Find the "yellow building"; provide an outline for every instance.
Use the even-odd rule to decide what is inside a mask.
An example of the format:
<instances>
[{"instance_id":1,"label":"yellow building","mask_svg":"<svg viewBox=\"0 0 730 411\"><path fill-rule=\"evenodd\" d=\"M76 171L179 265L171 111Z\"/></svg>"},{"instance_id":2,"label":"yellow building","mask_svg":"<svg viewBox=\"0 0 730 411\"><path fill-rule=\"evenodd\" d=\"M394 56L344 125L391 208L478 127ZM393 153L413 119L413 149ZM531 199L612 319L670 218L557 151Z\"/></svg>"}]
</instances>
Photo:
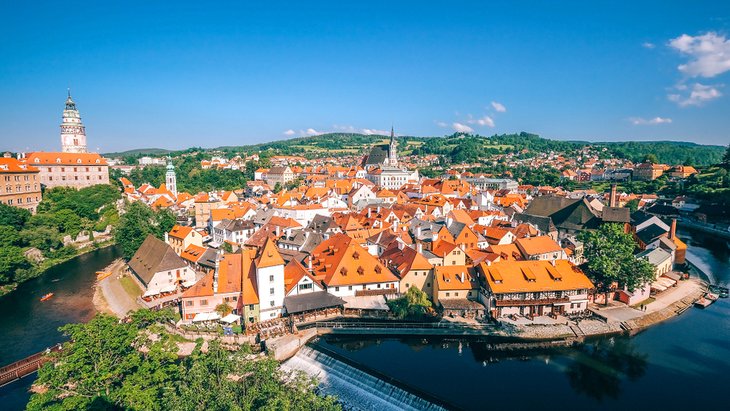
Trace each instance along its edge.
<instances>
[{"instance_id":1,"label":"yellow building","mask_svg":"<svg viewBox=\"0 0 730 411\"><path fill-rule=\"evenodd\" d=\"M25 164L7 155L0 159L0 203L30 210L34 214L38 204L42 198L40 181L38 168Z\"/></svg>"}]
</instances>

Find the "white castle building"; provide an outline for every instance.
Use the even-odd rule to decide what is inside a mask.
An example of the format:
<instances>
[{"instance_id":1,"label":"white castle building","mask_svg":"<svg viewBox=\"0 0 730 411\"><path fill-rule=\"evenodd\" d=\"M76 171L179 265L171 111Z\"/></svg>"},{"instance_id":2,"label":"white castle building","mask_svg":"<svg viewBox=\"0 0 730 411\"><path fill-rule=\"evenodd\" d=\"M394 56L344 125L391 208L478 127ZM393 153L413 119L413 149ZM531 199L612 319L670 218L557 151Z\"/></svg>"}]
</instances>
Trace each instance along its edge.
<instances>
[{"instance_id":1,"label":"white castle building","mask_svg":"<svg viewBox=\"0 0 730 411\"><path fill-rule=\"evenodd\" d=\"M87 143L86 139L85 128L81 120L80 115L72 98L69 89L67 99L65 105L65 109L62 115L61 134L62 152L67 153L87 153Z\"/></svg>"}]
</instances>

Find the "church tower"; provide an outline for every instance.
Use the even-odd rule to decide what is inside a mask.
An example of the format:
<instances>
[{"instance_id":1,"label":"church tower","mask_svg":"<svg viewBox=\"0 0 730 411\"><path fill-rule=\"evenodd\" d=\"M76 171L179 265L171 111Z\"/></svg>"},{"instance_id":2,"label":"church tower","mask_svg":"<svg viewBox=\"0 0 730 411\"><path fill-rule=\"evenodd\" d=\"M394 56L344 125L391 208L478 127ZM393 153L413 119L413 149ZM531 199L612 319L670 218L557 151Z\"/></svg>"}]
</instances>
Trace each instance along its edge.
<instances>
[{"instance_id":1,"label":"church tower","mask_svg":"<svg viewBox=\"0 0 730 411\"><path fill-rule=\"evenodd\" d=\"M397 144L394 137L394 129L392 126L391 131L391 133L388 153L389 157L388 158L388 165L391 166L395 167L398 165L397 154L397 147L396 149Z\"/></svg>"},{"instance_id":2,"label":"church tower","mask_svg":"<svg viewBox=\"0 0 730 411\"><path fill-rule=\"evenodd\" d=\"M62 152L73 153L87 153L87 146L85 128L83 124L79 113L74 102L71 97L69 89L67 99L65 105L65 109L62 115L61 134Z\"/></svg>"},{"instance_id":3,"label":"church tower","mask_svg":"<svg viewBox=\"0 0 730 411\"><path fill-rule=\"evenodd\" d=\"M177 198L176 177L175 170L170 157L167 158L166 184L166 188Z\"/></svg>"}]
</instances>

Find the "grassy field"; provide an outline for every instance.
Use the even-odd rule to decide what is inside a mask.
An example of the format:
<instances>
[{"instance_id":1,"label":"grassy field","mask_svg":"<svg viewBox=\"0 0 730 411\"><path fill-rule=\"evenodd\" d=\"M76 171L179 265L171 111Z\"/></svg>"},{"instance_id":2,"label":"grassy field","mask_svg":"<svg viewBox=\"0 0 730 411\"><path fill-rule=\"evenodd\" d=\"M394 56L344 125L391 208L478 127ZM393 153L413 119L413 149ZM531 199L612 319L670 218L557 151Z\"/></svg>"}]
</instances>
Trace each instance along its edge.
<instances>
[{"instance_id":1,"label":"grassy field","mask_svg":"<svg viewBox=\"0 0 730 411\"><path fill-rule=\"evenodd\" d=\"M142 294L141 290L136 283L128 276L124 276L119 280L126 293L134 300Z\"/></svg>"}]
</instances>

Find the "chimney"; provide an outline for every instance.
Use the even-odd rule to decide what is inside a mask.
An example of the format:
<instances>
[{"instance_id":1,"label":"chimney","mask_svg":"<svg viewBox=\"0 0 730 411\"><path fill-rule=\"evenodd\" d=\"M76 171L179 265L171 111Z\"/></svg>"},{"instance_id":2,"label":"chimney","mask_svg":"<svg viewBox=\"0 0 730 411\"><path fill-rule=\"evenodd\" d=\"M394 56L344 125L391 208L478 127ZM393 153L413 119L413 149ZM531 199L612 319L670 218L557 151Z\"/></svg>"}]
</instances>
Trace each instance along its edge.
<instances>
[{"instance_id":1,"label":"chimney","mask_svg":"<svg viewBox=\"0 0 730 411\"><path fill-rule=\"evenodd\" d=\"M418 225L416 229L416 235L417 239L420 239L421 235L421 229L422 231L421 225Z\"/></svg>"},{"instance_id":2,"label":"chimney","mask_svg":"<svg viewBox=\"0 0 730 411\"><path fill-rule=\"evenodd\" d=\"M417 252L421 254L422 254L423 248L423 244L420 242L418 242L417 245Z\"/></svg>"},{"instance_id":3,"label":"chimney","mask_svg":"<svg viewBox=\"0 0 730 411\"><path fill-rule=\"evenodd\" d=\"M464 273L460 273L459 272L458 277L461 283L465 282L464 281Z\"/></svg>"},{"instance_id":4,"label":"chimney","mask_svg":"<svg viewBox=\"0 0 730 411\"><path fill-rule=\"evenodd\" d=\"M554 259L550 261L552 262L551 263L554 268L556 265L556 261Z\"/></svg>"},{"instance_id":5,"label":"chimney","mask_svg":"<svg viewBox=\"0 0 730 411\"><path fill-rule=\"evenodd\" d=\"M379 214L381 211L380 205L378 205L377 208L377 213Z\"/></svg>"},{"instance_id":6,"label":"chimney","mask_svg":"<svg viewBox=\"0 0 730 411\"><path fill-rule=\"evenodd\" d=\"M276 236L279 237L280 235L280 226L277 225L276 228L275 233L276 231Z\"/></svg>"},{"instance_id":7,"label":"chimney","mask_svg":"<svg viewBox=\"0 0 730 411\"><path fill-rule=\"evenodd\" d=\"M312 257L311 253L308 257L308 269L311 274L312 271Z\"/></svg>"},{"instance_id":8,"label":"chimney","mask_svg":"<svg viewBox=\"0 0 730 411\"><path fill-rule=\"evenodd\" d=\"M371 207L368 207L367 210L367 218L370 219L371 217Z\"/></svg>"},{"instance_id":9,"label":"chimney","mask_svg":"<svg viewBox=\"0 0 730 411\"><path fill-rule=\"evenodd\" d=\"M672 221L670 228L669 237L669 239L674 239L676 235L677 218L673 218Z\"/></svg>"},{"instance_id":10,"label":"chimney","mask_svg":"<svg viewBox=\"0 0 730 411\"><path fill-rule=\"evenodd\" d=\"M169 236L168 232L165 232L164 235L164 239L165 243L169 244Z\"/></svg>"},{"instance_id":11,"label":"chimney","mask_svg":"<svg viewBox=\"0 0 730 411\"><path fill-rule=\"evenodd\" d=\"M617 195L617 186L614 182L611 186L610 196L609 201L609 207L616 207L618 206Z\"/></svg>"}]
</instances>

